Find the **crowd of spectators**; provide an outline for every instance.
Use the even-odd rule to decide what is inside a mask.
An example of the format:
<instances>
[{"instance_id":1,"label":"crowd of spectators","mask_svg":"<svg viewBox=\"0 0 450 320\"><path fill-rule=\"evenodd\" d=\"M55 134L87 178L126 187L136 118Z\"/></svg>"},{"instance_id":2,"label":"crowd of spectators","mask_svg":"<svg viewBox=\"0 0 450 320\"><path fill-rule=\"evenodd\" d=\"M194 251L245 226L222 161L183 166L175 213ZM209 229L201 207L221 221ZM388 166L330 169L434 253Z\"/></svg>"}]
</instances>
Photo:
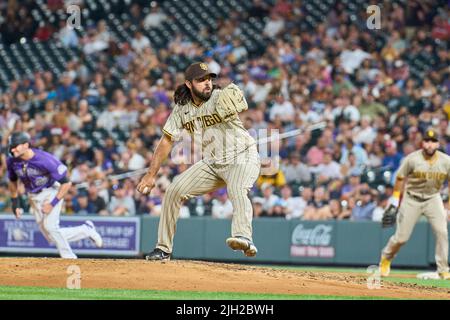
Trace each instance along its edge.
<instances>
[{"instance_id":1,"label":"crowd of spectators","mask_svg":"<svg viewBox=\"0 0 450 320\"><path fill-rule=\"evenodd\" d=\"M321 131L308 131L279 142L279 155L269 155L261 160L271 162L272 172L259 178L251 193L255 217L279 217L289 219L320 220L325 219L380 220L386 201L392 193L392 183L402 158L420 147L422 134L427 127L438 129L442 151L450 153L450 52L446 45L450 37L449 8L434 1L408 1L401 5L384 1L381 30L369 30L366 26L351 18L342 4L336 4L325 20L313 30L303 30L298 27L305 14L303 1L277 0L273 6L261 0L254 0L252 9L247 12L234 12L226 19L218 21L217 45L207 49L179 34L164 49L156 50L143 30L157 26L168 17L155 2L148 15L142 16L142 2L132 1L129 14L141 18L131 42L119 43L108 30L107 24L101 19L87 28L86 36L82 38L64 25L41 40L79 48L84 56L95 57L96 67L93 72L83 64L83 56L67 64L67 71L58 79L49 71L35 72L33 77L14 81L0 96L0 133L4 149L10 132L21 130L31 133L33 146L53 153L70 168L70 178L75 184L64 200L64 214L91 214L121 216L145 214L160 215L162 197L172 178L187 169L190 165L173 158L163 165L151 196L144 196L135 191L139 176L114 180L115 175L142 169L149 165L163 126L171 110L174 88L184 81L182 70L176 71L170 66L170 56L181 55L190 61L206 61L213 72L219 73L218 86L234 81L242 88L249 103L249 110L239 116L246 128L255 134L264 130L277 130L282 133L325 120L327 126ZM186 201L181 211L181 217L210 216L217 218L230 218L233 210L225 189ZM263 35L267 45L260 54L249 52L239 37L239 23L250 16L264 21ZM36 37L34 23L21 21L20 15L27 16L26 7L7 7L6 21L0 21L3 43L15 42L8 27L27 37ZM0 211L7 211L9 204L6 190L5 151L2 156L0 170ZM413 76L411 64L417 58L431 68L420 77ZM124 73L121 82L115 81L111 73L113 67ZM199 30L199 37L212 36L212 30ZM382 39L381 49L375 43L374 38ZM104 131L105 137L91 134ZM80 188L77 183L87 183L87 187ZM382 180L372 179L381 175Z\"/></svg>"}]
</instances>

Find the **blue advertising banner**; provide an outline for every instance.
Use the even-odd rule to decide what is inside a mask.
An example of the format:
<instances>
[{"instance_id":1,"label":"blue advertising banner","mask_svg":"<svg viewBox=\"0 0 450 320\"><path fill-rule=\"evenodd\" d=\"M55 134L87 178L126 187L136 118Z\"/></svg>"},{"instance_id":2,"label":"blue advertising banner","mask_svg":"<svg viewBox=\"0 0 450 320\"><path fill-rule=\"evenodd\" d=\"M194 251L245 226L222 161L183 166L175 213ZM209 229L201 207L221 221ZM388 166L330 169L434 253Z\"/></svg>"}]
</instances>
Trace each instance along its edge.
<instances>
[{"instance_id":1,"label":"blue advertising banner","mask_svg":"<svg viewBox=\"0 0 450 320\"><path fill-rule=\"evenodd\" d=\"M98 249L90 239L86 239L70 243L75 254L89 255L122 256L135 256L139 254L140 248L140 218L136 217L82 217L84 216L69 217L61 216L60 227L73 227L81 225L88 219L94 222L96 229L103 239L103 247ZM26 215L17 221L13 215L0 215L0 252L33 253L58 253L54 244L49 244L47 240L40 230L32 215Z\"/></svg>"}]
</instances>

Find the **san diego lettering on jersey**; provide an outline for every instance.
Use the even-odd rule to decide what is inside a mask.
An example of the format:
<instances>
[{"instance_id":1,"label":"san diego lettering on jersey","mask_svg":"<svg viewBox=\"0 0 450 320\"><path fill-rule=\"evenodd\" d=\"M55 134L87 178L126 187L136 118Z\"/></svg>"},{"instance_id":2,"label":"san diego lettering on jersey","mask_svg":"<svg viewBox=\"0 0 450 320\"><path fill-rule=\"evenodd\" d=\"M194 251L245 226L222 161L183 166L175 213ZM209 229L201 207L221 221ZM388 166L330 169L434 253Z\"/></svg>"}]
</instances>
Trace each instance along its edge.
<instances>
[{"instance_id":1,"label":"san diego lettering on jersey","mask_svg":"<svg viewBox=\"0 0 450 320\"><path fill-rule=\"evenodd\" d=\"M431 180L442 181L446 179L447 177L447 173L437 172L430 172L416 171L412 173L412 176L415 178L426 179Z\"/></svg>"},{"instance_id":2,"label":"san diego lettering on jersey","mask_svg":"<svg viewBox=\"0 0 450 320\"><path fill-rule=\"evenodd\" d=\"M193 134L195 130L199 128L204 129L223 122L222 121L222 120L218 114L213 114L211 115L206 115L200 116L195 119L194 119L182 124L183 128L187 130L190 134ZM196 123L200 124L197 128Z\"/></svg>"}]
</instances>

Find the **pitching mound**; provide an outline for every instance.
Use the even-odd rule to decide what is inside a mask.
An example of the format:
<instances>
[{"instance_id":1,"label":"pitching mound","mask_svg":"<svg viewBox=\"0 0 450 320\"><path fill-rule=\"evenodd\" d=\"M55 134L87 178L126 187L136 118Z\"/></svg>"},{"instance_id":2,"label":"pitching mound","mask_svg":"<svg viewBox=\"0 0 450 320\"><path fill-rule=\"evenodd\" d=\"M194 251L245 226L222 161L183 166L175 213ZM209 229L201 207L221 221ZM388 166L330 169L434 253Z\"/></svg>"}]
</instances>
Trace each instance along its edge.
<instances>
[{"instance_id":1,"label":"pitching mound","mask_svg":"<svg viewBox=\"0 0 450 320\"><path fill-rule=\"evenodd\" d=\"M310 295L359 296L418 299L449 299L448 289L441 288L421 287L416 285L384 283L381 289L369 290L366 286L366 274L352 274L329 272L313 272L280 270L264 267L255 267L243 265L178 260L167 262L150 262L142 260L96 259L65 260L54 258L1 258L0 263L0 285L21 286L53 287L66 288L68 274L67 270L70 265L77 265L81 271L81 288L135 289L156 290L224 292L259 293Z\"/></svg>"}]
</instances>

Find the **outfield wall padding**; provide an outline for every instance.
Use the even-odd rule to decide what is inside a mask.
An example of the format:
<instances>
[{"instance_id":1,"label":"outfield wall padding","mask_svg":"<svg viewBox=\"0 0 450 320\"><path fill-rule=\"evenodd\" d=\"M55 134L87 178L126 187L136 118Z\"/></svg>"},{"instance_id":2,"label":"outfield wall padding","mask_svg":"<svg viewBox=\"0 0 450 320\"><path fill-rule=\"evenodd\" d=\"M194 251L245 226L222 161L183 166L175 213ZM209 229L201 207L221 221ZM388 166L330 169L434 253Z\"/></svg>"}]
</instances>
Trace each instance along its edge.
<instances>
[{"instance_id":1,"label":"outfield wall padding","mask_svg":"<svg viewBox=\"0 0 450 320\"><path fill-rule=\"evenodd\" d=\"M380 223L369 221L312 221L290 220L279 218L259 218L253 220L253 239L258 249L258 255L253 258L245 257L240 251L236 252L228 248L225 241L231 234L231 220L214 219L210 217L195 217L187 219L179 219L175 236L173 254L174 258L218 261L251 262L308 265L343 265L366 266L378 264L382 249L395 231L394 227L383 229ZM159 218L147 216L120 218L94 216L61 216L61 226L81 223L86 219L94 220L99 232L104 238L106 247L100 249L93 247L89 240L71 244L75 253L81 256L105 256L118 257L141 256L154 248L157 242ZM18 221L11 215L0 215L1 232L0 237L0 254L7 255L58 255L55 246L49 245L42 237L32 215L27 215ZM435 240L429 223L423 220L416 224L411 239L402 247L392 266L415 267L428 267L435 264L434 254Z\"/></svg>"},{"instance_id":2,"label":"outfield wall padding","mask_svg":"<svg viewBox=\"0 0 450 320\"><path fill-rule=\"evenodd\" d=\"M253 220L253 229L254 241L258 248L258 255L254 258L245 257L241 252L234 252L226 246L225 241L231 234L231 221L208 218L193 218L178 220L173 257L183 259L197 259L244 262L251 261L281 263L327 265L346 265L365 266L377 264L380 258L381 251L394 232L395 228L382 229L380 223L369 221L311 221L289 220L274 218L261 218ZM426 267L434 263L434 237L428 222L418 222L410 239L402 248L393 262L393 266ZM144 217L141 224L142 244L142 251L147 252L153 248L157 239L157 230L158 218L150 217Z\"/></svg>"}]
</instances>

